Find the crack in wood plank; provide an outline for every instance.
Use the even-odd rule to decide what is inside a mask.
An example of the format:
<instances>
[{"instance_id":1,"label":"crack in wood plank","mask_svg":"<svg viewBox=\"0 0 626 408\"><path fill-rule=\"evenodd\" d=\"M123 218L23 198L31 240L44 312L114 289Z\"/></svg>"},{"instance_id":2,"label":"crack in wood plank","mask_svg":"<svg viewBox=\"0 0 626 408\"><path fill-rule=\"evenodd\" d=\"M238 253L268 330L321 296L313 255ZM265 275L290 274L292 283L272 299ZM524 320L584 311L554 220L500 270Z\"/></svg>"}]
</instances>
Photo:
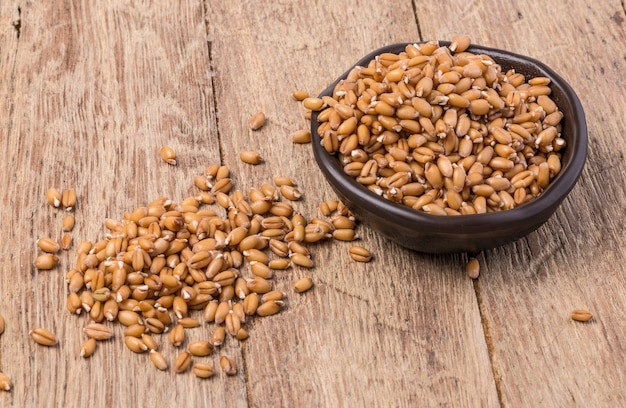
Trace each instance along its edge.
<instances>
[{"instance_id":1,"label":"crack in wood plank","mask_svg":"<svg viewBox=\"0 0 626 408\"><path fill-rule=\"evenodd\" d=\"M212 91L212 98L211 102L215 113L215 126L218 143L217 142L220 160L220 164L225 163L225 158L224 147L222 141L222 136L220 122L220 110L217 98L217 92L215 92L216 87L215 78L215 69L212 42L213 42L209 25L209 7L206 0L202 1L203 7L204 22L208 55L209 74Z\"/></svg>"},{"instance_id":2,"label":"crack in wood plank","mask_svg":"<svg viewBox=\"0 0 626 408\"><path fill-rule=\"evenodd\" d=\"M17 6L17 13L18 17L14 20L12 21L12 25L16 32L17 40L19 41L20 36L21 32L21 7Z\"/></svg>"}]
</instances>

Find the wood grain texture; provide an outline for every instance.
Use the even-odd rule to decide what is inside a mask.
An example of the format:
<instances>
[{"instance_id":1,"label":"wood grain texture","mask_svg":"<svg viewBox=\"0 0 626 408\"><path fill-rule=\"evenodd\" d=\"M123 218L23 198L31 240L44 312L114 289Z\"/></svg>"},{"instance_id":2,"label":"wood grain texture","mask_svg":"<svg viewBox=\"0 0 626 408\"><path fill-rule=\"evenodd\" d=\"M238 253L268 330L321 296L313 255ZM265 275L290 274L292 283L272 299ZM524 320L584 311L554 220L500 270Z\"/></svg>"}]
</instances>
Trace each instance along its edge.
<instances>
[{"instance_id":1,"label":"wood grain texture","mask_svg":"<svg viewBox=\"0 0 626 408\"><path fill-rule=\"evenodd\" d=\"M474 1L374 3L360 0L343 5L329 0L303 1L95 1L30 2L0 1L0 150L4 163L0 168L0 312L6 321L6 332L0 336L0 371L12 376L14 391L0 393L0 407L225 406L241 407L428 406L489 407L493 406L608 407L624 405L626 334L621 317L626 305L624 254L624 154L626 39L624 6L617 0L587 4L583 1ZM192 178L213 161L228 165L237 188L246 191L278 176L294 177L305 197L293 206L309 218L318 216L318 203L335 197L315 163L310 146L291 144L289 133L308 127L302 107L289 96L298 88L317 94L358 59L378 47L397 42L451 38L460 33L470 34L476 43L507 49L542 60L563 76L579 94L586 112L590 139L589 160L579 183L548 224L518 242L481 254L481 279L472 282L464 275L465 254L431 256L407 251L360 225L360 243L374 252L375 261L361 265L348 259L349 242L313 245L314 270L294 267L276 274L275 286L288 294L287 308L278 315L249 322L250 339L242 344L232 340L207 360L217 364L218 355L229 354L240 367L236 377L220 374L209 380L155 370L145 355L135 355L122 345L122 329L115 324L115 340L101 344L89 361L78 357L86 316L73 317L67 314L65 273L74 262L75 252L61 254L62 267L43 273L32 268L39 236L59 237L63 211L53 209L44 201L47 187L77 189L75 241L103 239L105 218L121 218L122 214L163 195L178 201L193 193ZM29 341L28 330L42 326L56 332L59 346L47 350ZM174 168L160 161L157 150L166 143L175 149L180 163ZM261 152L265 162L255 167L240 162L238 152L251 149ZM313 277L315 288L304 294L293 293L293 283L305 274ZM589 308L596 317L583 325L568 318L574 308ZM266 112L268 123L258 131L248 129L248 118L258 111ZM189 330L187 342L208 338L212 325ZM172 362L176 353L162 337L163 351Z\"/></svg>"}]
</instances>

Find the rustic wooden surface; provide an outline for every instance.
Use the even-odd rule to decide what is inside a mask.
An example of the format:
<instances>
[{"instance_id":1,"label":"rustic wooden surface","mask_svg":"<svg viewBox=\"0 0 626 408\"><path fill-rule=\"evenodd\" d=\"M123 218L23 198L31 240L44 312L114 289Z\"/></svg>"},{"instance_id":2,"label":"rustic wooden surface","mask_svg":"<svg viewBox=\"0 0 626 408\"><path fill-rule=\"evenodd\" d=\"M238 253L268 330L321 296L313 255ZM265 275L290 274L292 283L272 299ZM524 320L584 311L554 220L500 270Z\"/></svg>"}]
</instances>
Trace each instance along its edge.
<instances>
[{"instance_id":1,"label":"rustic wooden surface","mask_svg":"<svg viewBox=\"0 0 626 408\"><path fill-rule=\"evenodd\" d=\"M625 326L622 319L626 304L624 155L626 39L624 2L547 1L417 2L406 1L337 3L332 1L82 1L36 2L4 0L0 2L0 197L0 314L6 319L6 330L0 337L0 371L12 376L14 390L0 393L0 407L205 406L312 406L611 407L626 405ZM464 276L464 254L431 256L407 251L361 226L361 240L377 257L371 264L356 264L347 258L348 243L315 246L314 291L296 296L289 285L308 272L297 268L278 275L275 285L289 292L289 307L277 316L255 320L249 328L251 339L241 344L230 340L217 354L230 354L241 367L236 377L220 374L209 380L155 370L144 356L132 354L119 340L103 344L89 361L78 357L85 317L70 317L66 311L64 274L76 255L71 251L62 255L60 268L40 273L32 267L38 236L60 237L61 211L52 209L44 200L47 187L75 188L79 197L74 240L102 238L104 218L115 218L162 195L179 201L194 191L192 180L208 163L220 161L231 168L237 187L245 190L282 174L296 178L306 197L296 208L312 217L319 203L334 196L315 164L310 146L291 144L289 133L307 126L301 107L289 97L296 88L318 93L352 63L376 47L396 42L451 38L460 33L470 34L475 42L532 56L550 65L574 87L586 110L590 142L588 162L579 183L549 223L520 241L481 254L482 273L476 282ZM29 341L28 330L41 326L52 329L60 338L59 346L47 350ZM238 152L246 149L260 150L266 162L256 168L239 162ZM179 157L178 167L166 166L157 156L162 144L172 145ZM247 128L247 118L260 109L268 115L268 124L256 133ZM596 315L584 325L568 319L574 308L587 308ZM208 327L190 331L190 340L207 337Z\"/></svg>"}]
</instances>

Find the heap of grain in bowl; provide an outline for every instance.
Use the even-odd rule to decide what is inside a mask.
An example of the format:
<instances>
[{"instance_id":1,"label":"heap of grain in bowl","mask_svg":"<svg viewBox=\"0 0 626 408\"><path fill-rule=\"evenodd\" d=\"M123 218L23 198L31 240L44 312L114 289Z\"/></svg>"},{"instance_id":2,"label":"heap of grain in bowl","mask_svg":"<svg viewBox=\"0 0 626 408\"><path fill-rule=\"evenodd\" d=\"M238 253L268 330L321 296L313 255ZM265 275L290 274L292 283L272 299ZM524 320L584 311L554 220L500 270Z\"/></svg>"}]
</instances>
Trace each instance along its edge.
<instances>
[{"instance_id":1,"label":"heap of grain in bowl","mask_svg":"<svg viewBox=\"0 0 626 408\"><path fill-rule=\"evenodd\" d=\"M323 146L328 153L337 155L346 173L368 189L384 198L433 215L457 215L484 213L512 209L539 196L561 169L561 152L566 143L561 134L562 113L551 98L550 79L545 77L526 78L523 74L510 70L506 71L490 56L468 52L469 38L461 35L447 47L435 42L408 45L400 54L386 53L377 56L366 66L355 67L335 87L331 96L303 100L304 107L318 112L318 132Z\"/></svg>"}]
</instances>

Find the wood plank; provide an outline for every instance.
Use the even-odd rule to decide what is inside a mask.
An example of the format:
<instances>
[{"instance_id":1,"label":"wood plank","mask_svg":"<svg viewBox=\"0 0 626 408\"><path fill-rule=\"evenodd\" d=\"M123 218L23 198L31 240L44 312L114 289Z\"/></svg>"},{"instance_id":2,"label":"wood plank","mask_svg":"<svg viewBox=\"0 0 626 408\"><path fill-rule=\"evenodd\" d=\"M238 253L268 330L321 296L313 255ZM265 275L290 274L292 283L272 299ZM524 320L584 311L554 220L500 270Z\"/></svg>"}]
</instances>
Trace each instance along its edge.
<instances>
[{"instance_id":1,"label":"wood plank","mask_svg":"<svg viewBox=\"0 0 626 408\"><path fill-rule=\"evenodd\" d=\"M298 268L278 276L276 284L289 294L288 309L277 316L252 323L250 340L243 347L251 406L334 406L340 401L346 406L438 406L452 403L459 406L497 406L498 401L472 283L462 272L462 258L458 256L433 257L412 253L384 240L366 228L361 228L362 243L376 253L376 261L366 265L354 264L347 257L348 244L319 245L312 248L317 267L310 272ZM249 2L209 1L207 18L211 37L220 133L223 144L224 160L234 171L238 184L248 188L280 174L295 177L306 198L295 207L303 213L318 216L316 208L319 203L334 196L316 166L309 146L292 145L288 134L309 125L302 118L303 110L288 96L298 88L316 94L363 55L380 46L396 42L418 40L418 33L410 1L396 3L392 12L382 4L364 3L345 8L332 6L330 2L265 2L263 6L251 7ZM295 279L311 273L317 288L302 296L294 294L291 287ZM249 149L259 150L266 160L263 165L252 167L239 162L237 152ZM247 130L247 119L259 109L268 115L268 124L258 132Z\"/></svg>"},{"instance_id":2,"label":"wood plank","mask_svg":"<svg viewBox=\"0 0 626 408\"><path fill-rule=\"evenodd\" d=\"M202 172L208 161L220 160L202 2L84 1L72 2L21 3L21 35L18 43L5 36L2 40L3 59L2 74L9 71L3 62L17 43L13 94L8 96L14 108L8 136L1 139L4 164L0 170L0 194L3 204L0 232L6 238L0 250L2 261L0 310L8 326L0 341L2 370L13 378L14 391L0 395L2 406L66 407L197 406L199 402L211 401L217 405L246 406L244 377L203 384L190 374L184 376L156 371L145 355L135 355L123 346L121 326L116 325L116 341L102 344L88 362L77 356L83 337L80 331L88 319L69 317L65 308L66 287L63 276L75 259L74 252L61 254L62 268L48 272L36 272L31 265L38 251L34 240L43 234L59 238L62 213L44 203L47 187L76 188L78 200L74 238L95 240L104 237L104 217L121 218L122 214L165 194L178 201L194 191L192 177ZM38 326L47 327L59 336L59 345L51 350L38 347L28 337L28 331ZM179 164L174 168L163 163L157 153L162 145L169 144L178 152ZM207 333L190 331L189 341ZM174 351L166 348L167 358L173 360Z\"/></svg>"},{"instance_id":3,"label":"wood plank","mask_svg":"<svg viewBox=\"0 0 626 408\"><path fill-rule=\"evenodd\" d=\"M8 152L9 136L12 126L14 105L12 98L14 86L13 77L15 70L15 59L18 43L20 14L17 2L7 1L0 3L0 153ZM0 372L12 377L12 371L6 356L10 352L5 339L11 331L11 324L7 323L5 333L0 336ZM0 316L5 317L10 309L3 299L5 291L12 279L12 274L4 271L12 272L10 267L4 266L0 271L0 285L3 295L0 299ZM11 201L7 187L7 182L4 178L3 170L0 170L0 211L4 215L8 212L3 210ZM7 405L5 401L11 401L12 397L3 391L0 395L0 404ZM0 258L6 266L9 256L0 249ZM1 223L0 230L1 230L10 222L6 221Z\"/></svg>"},{"instance_id":4,"label":"wood plank","mask_svg":"<svg viewBox=\"0 0 626 408\"><path fill-rule=\"evenodd\" d=\"M626 63L626 41L624 4L617 1L589 4L582 2L540 2L533 6L523 1L506 2L488 1L480 3L458 1L454 3L418 5L417 10L422 34L428 38L450 38L449 25L441 24L437 17L445 15L447 21L455 21L457 33L469 33L477 43L511 50L542 60L563 76L578 93L586 112L590 141L589 159L579 184L555 215L543 228L517 243L484 253L483 274L478 285L493 341L493 354L500 374L504 405L516 406L590 406L599 407L623 405L626 398L624 387L625 372L620 358L626 351L622 340L626 334L621 316L625 306L624 263L622 206L614 207L626 199L623 158L624 139L620 137L626 124L623 108L626 104L623 74ZM592 323L580 324L569 320L570 310L586 307L596 315Z\"/></svg>"},{"instance_id":5,"label":"wood plank","mask_svg":"<svg viewBox=\"0 0 626 408\"><path fill-rule=\"evenodd\" d=\"M7 151L8 136L12 123L12 114L14 106L12 102L12 96L14 84L13 77L15 70L15 57L19 38L20 18L20 12L17 2L2 2L0 5L0 147L1 151Z\"/></svg>"}]
</instances>

